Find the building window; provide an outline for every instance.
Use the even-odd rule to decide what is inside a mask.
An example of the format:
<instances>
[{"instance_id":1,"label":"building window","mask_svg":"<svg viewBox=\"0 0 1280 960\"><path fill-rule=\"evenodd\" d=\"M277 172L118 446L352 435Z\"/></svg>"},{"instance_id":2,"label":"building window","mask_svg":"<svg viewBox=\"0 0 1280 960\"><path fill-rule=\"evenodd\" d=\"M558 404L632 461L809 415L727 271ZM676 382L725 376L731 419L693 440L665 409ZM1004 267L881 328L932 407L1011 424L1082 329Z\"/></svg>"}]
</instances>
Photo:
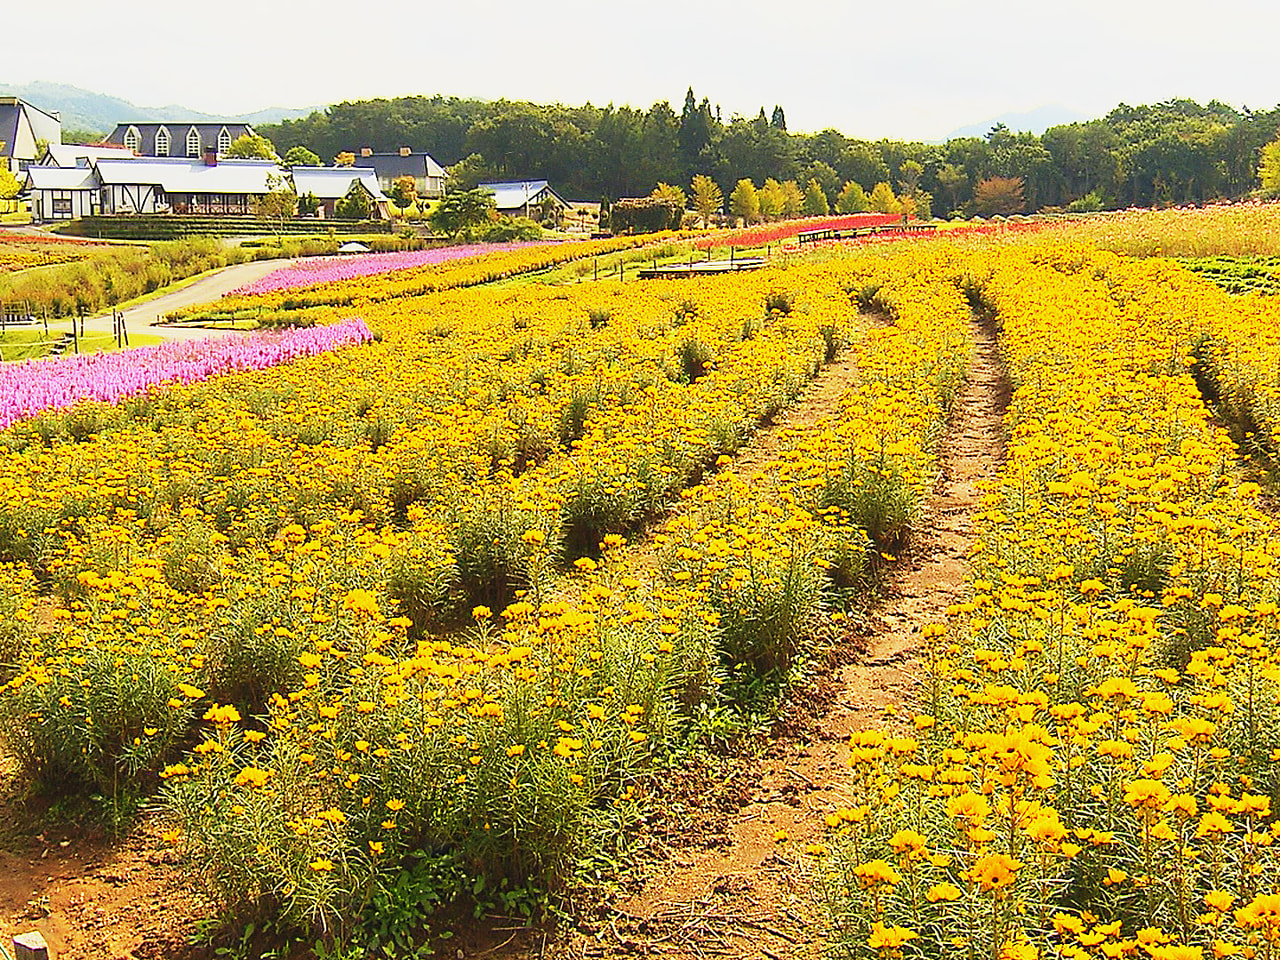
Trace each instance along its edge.
<instances>
[{"instance_id":1,"label":"building window","mask_svg":"<svg viewBox=\"0 0 1280 960\"><path fill-rule=\"evenodd\" d=\"M193 126L190 129L186 139L186 148L187 156L192 157L197 157L201 155L202 151L202 139L198 128Z\"/></svg>"},{"instance_id":2,"label":"building window","mask_svg":"<svg viewBox=\"0 0 1280 960\"><path fill-rule=\"evenodd\" d=\"M226 154L231 146L232 139L230 134L224 126L218 135L217 146L219 155Z\"/></svg>"},{"instance_id":3,"label":"building window","mask_svg":"<svg viewBox=\"0 0 1280 960\"><path fill-rule=\"evenodd\" d=\"M170 154L170 144L171 140L170 135L166 127L162 126L157 130L155 137L155 155L158 157L168 157Z\"/></svg>"},{"instance_id":4,"label":"building window","mask_svg":"<svg viewBox=\"0 0 1280 960\"><path fill-rule=\"evenodd\" d=\"M63 197L55 196L52 200L52 211L54 215L65 215L70 216L72 213L72 200L68 197Z\"/></svg>"},{"instance_id":5,"label":"building window","mask_svg":"<svg viewBox=\"0 0 1280 960\"><path fill-rule=\"evenodd\" d=\"M141 138L138 130L135 126L130 126L125 134L123 143L126 148L136 153L139 149Z\"/></svg>"}]
</instances>

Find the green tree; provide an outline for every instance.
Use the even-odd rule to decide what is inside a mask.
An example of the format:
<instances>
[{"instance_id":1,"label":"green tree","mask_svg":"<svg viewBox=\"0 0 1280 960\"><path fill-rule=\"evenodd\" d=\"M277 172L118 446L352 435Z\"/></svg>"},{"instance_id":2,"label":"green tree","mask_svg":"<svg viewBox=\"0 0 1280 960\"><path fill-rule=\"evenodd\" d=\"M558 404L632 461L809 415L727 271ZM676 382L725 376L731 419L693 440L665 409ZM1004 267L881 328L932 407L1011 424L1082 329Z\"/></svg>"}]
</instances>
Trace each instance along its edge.
<instances>
[{"instance_id":1,"label":"green tree","mask_svg":"<svg viewBox=\"0 0 1280 960\"><path fill-rule=\"evenodd\" d=\"M966 183L966 178L964 167L947 161L940 166L936 175L937 182L942 192L944 208L948 213L960 205L960 194Z\"/></svg>"},{"instance_id":2,"label":"green tree","mask_svg":"<svg viewBox=\"0 0 1280 960\"><path fill-rule=\"evenodd\" d=\"M469 190L453 192L445 196L431 213L430 220L432 227L439 232L452 236L456 236L468 230L481 226L497 218L496 203L492 194L477 188Z\"/></svg>"},{"instance_id":3,"label":"green tree","mask_svg":"<svg viewBox=\"0 0 1280 960\"><path fill-rule=\"evenodd\" d=\"M268 193L254 199L253 207L256 216L273 221L278 227L282 227L284 221L295 216L299 203L297 195L283 176L272 173L267 176Z\"/></svg>"},{"instance_id":4,"label":"green tree","mask_svg":"<svg viewBox=\"0 0 1280 960\"><path fill-rule=\"evenodd\" d=\"M772 177L765 179L763 186L756 192L758 215L759 219L769 221L780 219L784 214L786 203L786 196L781 183Z\"/></svg>"},{"instance_id":5,"label":"green tree","mask_svg":"<svg viewBox=\"0 0 1280 960\"><path fill-rule=\"evenodd\" d=\"M1259 172L1262 194L1269 198L1280 197L1280 135L1276 138L1261 149Z\"/></svg>"},{"instance_id":6,"label":"green tree","mask_svg":"<svg viewBox=\"0 0 1280 960\"><path fill-rule=\"evenodd\" d=\"M760 218L760 205L757 190L750 179L739 179L729 198L729 208L732 215L743 219L749 224Z\"/></svg>"},{"instance_id":7,"label":"green tree","mask_svg":"<svg viewBox=\"0 0 1280 960\"><path fill-rule=\"evenodd\" d=\"M353 180L345 196L336 203L336 214L340 219L353 220L368 220L373 214L373 204L368 192L357 178Z\"/></svg>"},{"instance_id":8,"label":"green tree","mask_svg":"<svg viewBox=\"0 0 1280 960\"><path fill-rule=\"evenodd\" d=\"M261 135L246 133L237 138L228 148L224 155L227 159L255 159L272 160L278 158L272 142Z\"/></svg>"},{"instance_id":9,"label":"green tree","mask_svg":"<svg viewBox=\"0 0 1280 960\"><path fill-rule=\"evenodd\" d=\"M786 180L781 185L783 204L782 216L786 219L793 219L799 217L803 214L804 202L804 192L794 180Z\"/></svg>"},{"instance_id":10,"label":"green tree","mask_svg":"<svg viewBox=\"0 0 1280 960\"><path fill-rule=\"evenodd\" d=\"M688 202L685 192L680 187L668 184L660 181L649 196L653 199L662 200L670 204L672 212L672 217L667 228L678 230L681 225Z\"/></svg>"},{"instance_id":11,"label":"green tree","mask_svg":"<svg viewBox=\"0 0 1280 960\"><path fill-rule=\"evenodd\" d=\"M476 189L480 183L493 179L494 173L491 167L479 153L472 153L450 166L447 170L447 186L449 191L467 191Z\"/></svg>"},{"instance_id":12,"label":"green tree","mask_svg":"<svg viewBox=\"0 0 1280 960\"><path fill-rule=\"evenodd\" d=\"M724 200L721 189L710 177L699 173L692 178L691 187L694 208L698 213L704 226L708 224L712 216L719 212L722 207Z\"/></svg>"},{"instance_id":13,"label":"green tree","mask_svg":"<svg viewBox=\"0 0 1280 960\"><path fill-rule=\"evenodd\" d=\"M902 205L887 182L881 181L876 184L869 198L870 210L875 213L892 214L898 214L902 212Z\"/></svg>"},{"instance_id":14,"label":"green tree","mask_svg":"<svg viewBox=\"0 0 1280 960\"><path fill-rule=\"evenodd\" d=\"M836 206L838 212L844 214L852 214L869 212L871 208L870 201L861 185L855 181L850 180L845 182L838 195Z\"/></svg>"},{"instance_id":15,"label":"green tree","mask_svg":"<svg viewBox=\"0 0 1280 960\"><path fill-rule=\"evenodd\" d=\"M283 162L285 166L318 167L323 166L323 162L320 156L305 147L298 145L290 148L284 156Z\"/></svg>"},{"instance_id":16,"label":"green tree","mask_svg":"<svg viewBox=\"0 0 1280 960\"><path fill-rule=\"evenodd\" d=\"M830 211L828 200L820 184L815 178L811 178L805 188L804 197L803 211L806 216L826 216Z\"/></svg>"}]
</instances>

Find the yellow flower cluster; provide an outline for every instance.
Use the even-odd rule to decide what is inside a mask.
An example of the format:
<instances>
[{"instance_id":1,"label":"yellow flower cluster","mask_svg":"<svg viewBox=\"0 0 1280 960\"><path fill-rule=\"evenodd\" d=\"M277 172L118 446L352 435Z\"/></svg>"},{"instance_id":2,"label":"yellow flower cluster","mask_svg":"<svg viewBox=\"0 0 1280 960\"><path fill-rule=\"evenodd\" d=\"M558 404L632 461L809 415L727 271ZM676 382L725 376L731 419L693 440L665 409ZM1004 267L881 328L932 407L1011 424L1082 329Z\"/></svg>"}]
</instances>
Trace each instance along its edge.
<instances>
[{"instance_id":1,"label":"yellow flower cluster","mask_svg":"<svg viewBox=\"0 0 1280 960\"><path fill-rule=\"evenodd\" d=\"M1179 268L1160 261L1132 262L1087 246L1044 239L1024 246L972 251L957 277L996 315L1015 392L1007 416L1007 459L984 500L968 596L925 633L921 698L911 737L868 730L851 743L854 796L828 819L837 838L818 869L854 950L876 956L890 950L879 931L891 923L916 933L926 955L954 950L985 956L1161 957L1249 955L1276 942L1269 911L1280 883L1279 828L1270 809L1278 710L1276 522L1257 507L1258 487L1237 477L1232 440L1214 424L1188 368L1194 343L1236 308ZM900 879L870 894L856 880L857 866L896 861Z\"/></svg>"}]
</instances>

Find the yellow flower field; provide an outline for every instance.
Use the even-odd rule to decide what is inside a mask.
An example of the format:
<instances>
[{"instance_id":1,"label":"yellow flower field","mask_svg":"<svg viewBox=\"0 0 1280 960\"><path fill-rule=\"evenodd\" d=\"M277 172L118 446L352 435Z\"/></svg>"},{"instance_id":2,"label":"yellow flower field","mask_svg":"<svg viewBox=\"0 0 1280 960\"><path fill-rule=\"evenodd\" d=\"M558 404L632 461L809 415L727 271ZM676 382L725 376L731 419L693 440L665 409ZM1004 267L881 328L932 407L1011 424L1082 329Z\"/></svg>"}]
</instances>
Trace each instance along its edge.
<instances>
[{"instance_id":1,"label":"yellow flower field","mask_svg":"<svg viewBox=\"0 0 1280 960\"><path fill-rule=\"evenodd\" d=\"M528 269L519 252L445 273L312 287L294 304L268 294L263 309L304 309L319 322L360 314L378 341L263 370L40 415L0 433L0 737L39 788L106 797L121 815L151 798L162 807L167 841L232 914L255 904L282 924L329 937L368 936L408 873L422 917L463 889L512 913L542 911L580 863L622 863L663 767L765 688L779 690L845 605L867 603L895 556L909 552L938 473L938 446L972 351L973 310L995 325L1013 388L1004 465L986 493L965 598L922 632L918 685L904 717L854 735L847 791L810 863L814 892L831 906L832 946L858 957L1269 957L1280 939L1275 760L1280 756L1276 523L1214 410L1248 410L1261 447L1276 416L1274 308L1262 297L1233 298L1166 259L1128 259L1069 230L1008 239L833 248L732 277L487 287L483 279ZM828 363L846 363L848 390L828 415L772 433L769 458L738 459Z\"/></svg>"}]
</instances>

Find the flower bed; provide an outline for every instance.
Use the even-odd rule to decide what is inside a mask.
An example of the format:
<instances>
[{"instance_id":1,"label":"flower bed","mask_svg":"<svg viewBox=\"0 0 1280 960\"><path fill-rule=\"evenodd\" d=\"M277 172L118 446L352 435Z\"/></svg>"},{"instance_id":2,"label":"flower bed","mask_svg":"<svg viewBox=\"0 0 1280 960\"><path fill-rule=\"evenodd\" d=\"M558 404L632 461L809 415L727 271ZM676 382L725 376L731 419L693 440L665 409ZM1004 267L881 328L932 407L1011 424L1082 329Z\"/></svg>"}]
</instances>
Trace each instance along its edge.
<instances>
[{"instance_id":1,"label":"flower bed","mask_svg":"<svg viewBox=\"0 0 1280 960\"><path fill-rule=\"evenodd\" d=\"M46 409L67 407L85 399L111 403L159 385L200 381L232 371L265 369L298 357L311 356L372 338L363 320L352 319L331 326L291 330L282 334L264 333L246 337L218 338L142 347L118 352L25 361L0 368L0 428Z\"/></svg>"},{"instance_id":2,"label":"flower bed","mask_svg":"<svg viewBox=\"0 0 1280 960\"><path fill-rule=\"evenodd\" d=\"M483 254L501 253L526 247L542 245L539 241L500 244L477 244L443 247L425 250L378 253L356 256L330 256L313 258L292 263L257 280L231 291L228 296L260 294L299 288L337 280L347 280L418 267L429 266Z\"/></svg>"}]
</instances>

